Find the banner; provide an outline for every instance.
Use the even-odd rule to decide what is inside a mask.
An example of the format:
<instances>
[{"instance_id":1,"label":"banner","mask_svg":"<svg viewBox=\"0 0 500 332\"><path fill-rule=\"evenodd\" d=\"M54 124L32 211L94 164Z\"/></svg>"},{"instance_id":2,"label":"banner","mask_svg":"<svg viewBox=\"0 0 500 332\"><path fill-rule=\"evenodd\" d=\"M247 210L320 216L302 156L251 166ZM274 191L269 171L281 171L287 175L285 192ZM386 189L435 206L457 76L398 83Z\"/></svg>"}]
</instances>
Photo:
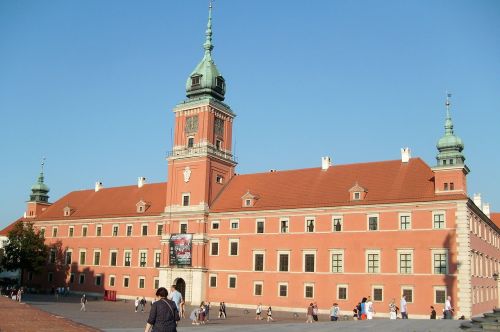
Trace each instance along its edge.
<instances>
[{"instance_id":1,"label":"banner","mask_svg":"<svg viewBox=\"0 0 500 332\"><path fill-rule=\"evenodd\" d=\"M192 262L191 260L192 256L192 234L173 234L170 238L170 266L191 266Z\"/></svg>"}]
</instances>

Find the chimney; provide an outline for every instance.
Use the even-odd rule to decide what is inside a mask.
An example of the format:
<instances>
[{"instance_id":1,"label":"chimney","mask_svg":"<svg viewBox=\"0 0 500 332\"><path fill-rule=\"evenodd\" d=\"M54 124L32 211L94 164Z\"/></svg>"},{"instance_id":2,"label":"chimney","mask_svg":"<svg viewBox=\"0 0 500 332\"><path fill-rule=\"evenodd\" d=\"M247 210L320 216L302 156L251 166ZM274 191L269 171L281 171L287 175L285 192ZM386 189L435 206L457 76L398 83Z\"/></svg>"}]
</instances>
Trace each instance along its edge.
<instances>
[{"instance_id":1,"label":"chimney","mask_svg":"<svg viewBox=\"0 0 500 332\"><path fill-rule=\"evenodd\" d=\"M137 183L138 188L142 188L144 185L145 183L146 185L146 178L144 177L138 177L138 185Z\"/></svg>"},{"instance_id":2,"label":"chimney","mask_svg":"<svg viewBox=\"0 0 500 332\"><path fill-rule=\"evenodd\" d=\"M102 188L103 190L103 183L99 181L98 180L95 184L95 192L97 192L101 190Z\"/></svg>"},{"instance_id":3,"label":"chimney","mask_svg":"<svg viewBox=\"0 0 500 332\"><path fill-rule=\"evenodd\" d=\"M321 168L323 171L328 170L331 165L331 158L327 156L321 158Z\"/></svg>"},{"instance_id":4,"label":"chimney","mask_svg":"<svg viewBox=\"0 0 500 332\"><path fill-rule=\"evenodd\" d=\"M484 203L483 208L482 210L485 215L489 218L491 219L490 210L490 204L488 203Z\"/></svg>"},{"instance_id":5,"label":"chimney","mask_svg":"<svg viewBox=\"0 0 500 332\"><path fill-rule=\"evenodd\" d=\"M481 194L479 193L475 194L474 193L473 200L474 204L480 209L482 209L481 198Z\"/></svg>"},{"instance_id":6,"label":"chimney","mask_svg":"<svg viewBox=\"0 0 500 332\"><path fill-rule=\"evenodd\" d=\"M411 158L411 149L410 151L409 147L405 147L407 148L401 148L401 159L402 163L408 163Z\"/></svg>"}]
</instances>

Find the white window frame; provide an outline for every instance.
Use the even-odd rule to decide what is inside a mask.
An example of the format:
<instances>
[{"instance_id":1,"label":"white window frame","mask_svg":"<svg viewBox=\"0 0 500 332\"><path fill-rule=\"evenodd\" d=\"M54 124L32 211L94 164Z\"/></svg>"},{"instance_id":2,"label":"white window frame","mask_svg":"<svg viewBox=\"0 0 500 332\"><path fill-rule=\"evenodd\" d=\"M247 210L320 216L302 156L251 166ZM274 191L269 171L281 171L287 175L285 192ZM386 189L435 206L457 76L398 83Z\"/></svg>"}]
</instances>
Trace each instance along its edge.
<instances>
[{"instance_id":1,"label":"white window frame","mask_svg":"<svg viewBox=\"0 0 500 332\"><path fill-rule=\"evenodd\" d=\"M238 230L239 228L239 219L233 218L235 219L230 219L230 229L233 230ZM236 225L234 228L233 225Z\"/></svg>"},{"instance_id":2,"label":"white window frame","mask_svg":"<svg viewBox=\"0 0 500 332\"><path fill-rule=\"evenodd\" d=\"M209 256L219 256L220 254L220 240L218 239L211 239L210 242L210 247ZM213 243L217 243L217 254L213 254L212 251L212 245Z\"/></svg>"},{"instance_id":3,"label":"white window frame","mask_svg":"<svg viewBox=\"0 0 500 332\"><path fill-rule=\"evenodd\" d=\"M72 249L68 249L65 251L64 258L64 263L67 265L71 265L73 260L73 251ZM71 260L69 263L67 260L67 254L70 253L71 255Z\"/></svg>"},{"instance_id":4,"label":"white window frame","mask_svg":"<svg viewBox=\"0 0 500 332\"><path fill-rule=\"evenodd\" d=\"M449 254L449 250L445 248L441 248L437 249L431 249L431 266L432 270L431 274L436 275L447 275L449 274L450 260ZM435 273L435 267L434 254L446 254L446 270L444 274L441 274Z\"/></svg>"},{"instance_id":5,"label":"white window frame","mask_svg":"<svg viewBox=\"0 0 500 332\"><path fill-rule=\"evenodd\" d=\"M372 232L380 231L380 215L377 213L373 213L375 214L368 214L367 217L366 221L367 225L367 231L374 231ZM375 217L377 218L377 229L375 230L371 230L370 227L370 218L372 218Z\"/></svg>"},{"instance_id":6,"label":"white window frame","mask_svg":"<svg viewBox=\"0 0 500 332\"><path fill-rule=\"evenodd\" d=\"M353 198L351 199L356 200L361 200L361 192L357 191L355 192L353 192Z\"/></svg>"},{"instance_id":7,"label":"white window frame","mask_svg":"<svg viewBox=\"0 0 500 332\"><path fill-rule=\"evenodd\" d=\"M164 231L164 227L165 228L163 223L157 223L156 226L156 235L159 236L163 236ZM161 225L161 234L159 234L159 231Z\"/></svg>"},{"instance_id":8,"label":"white window frame","mask_svg":"<svg viewBox=\"0 0 500 332\"><path fill-rule=\"evenodd\" d=\"M307 249L309 250L302 250L302 272L307 273L316 273L317 271L317 250ZM305 262L306 255L309 255L312 254L314 255L314 271L310 271L306 272L306 260Z\"/></svg>"},{"instance_id":9,"label":"white window frame","mask_svg":"<svg viewBox=\"0 0 500 332\"><path fill-rule=\"evenodd\" d=\"M315 284L310 282L305 282L303 288L303 293L304 299L314 299L315 297ZM312 297L307 297L306 294L306 288L308 287L312 287Z\"/></svg>"},{"instance_id":10,"label":"white window frame","mask_svg":"<svg viewBox=\"0 0 500 332\"><path fill-rule=\"evenodd\" d=\"M290 218L288 217L281 217L279 220L279 226L278 224L279 229L279 233L283 234L287 234L290 233ZM282 231L282 229L281 225L283 221L286 221L287 225L287 231L285 232Z\"/></svg>"},{"instance_id":11,"label":"white window frame","mask_svg":"<svg viewBox=\"0 0 500 332\"><path fill-rule=\"evenodd\" d=\"M108 279L108 286L111 287L116 287L116 275L110 275ZM112 286L112 282L113 280L113 284Z\"/></svg>"},{"instance_id":12,"label":"white window frame","mask_svg":"<svg viewBox=\"0 0 500 332\"><path fill-rule=\"evenodd\" d=\"M403 291L406 290L412 290L412 300L411 302L406 299L405 299L407 303L415 303L415 293L414 286L412 285L401 285L400 292L400 294L404 295Z\"/></svg>"},{"instance_id":13,"label":"white window frame","mask_svg":"<svg viewBox=\"0 0 500 332\"><path fill-rule=\"evenodd\" d=\"M227 288L230 289L237 289L238 284L237 277L237 276L233 274L229 274L231 275L228 275L227 284ZM231 283L230 281L233 277L235 280L235 287L231 287L230 285Z\"/></svg>"},{"instance_id":14,"label":"white window frame","mask_svg":"<svg viewBox=\"0 0 500 332\"><path fill-rule=\"evenodd\" d=\"M403 275L410 275L414 273L414 250L412 249L398 249L397 252L397 273ZM402 273L401 270L401 265L400 254L410 254L411 256L411 269L410 273Z\"/></svg>"},{"instance_id":15,"label":"white window frame","mask_svg":"<svg viewBox=\"0 0 500 332\"><path fill-rule=\"evenodd\" d=\"M262 296L264 295L264 291L263 287L264 283L263 281L254 281L253 284L253 295L256 296ZM256 294L256 285L260 285L261 287L261 294Z\"/></svg>"},{"instance_id":16,"label":"white window frame","mask_svg":"<svg viewBox=\"0 0 500 332\"><path fill-rule=\"evenodd\" d=\"M399 230L405 230L403 231L410 230L411 230L413 225L412 224L412 214L408 212L402 212L398 214L398 218L399 224L398 226ZM409 224L408 228L404 229L401 227L402 225L401 221L402 217L409 217Z\"/></svg>"},{"instance_id":17,"label":"white window frame","mask_svg":"<svg viewBox=\"0 0 500 332\"><path fill-rule=\"evenodd\" d=\"M138 283L137 286L138 289L145 289L146 287L146 277L144 276L139 276L137 280ZM140 287L140 283L142 279L143 281L143 286L145 287Z\"/></svg>"},{"instance_id":18,"label":"white window frame","mask_svg":"<svg viewBox=\"0 0 500 332\"><path fill-rule=\"evenodd\" d=\"M371 290L371 291L373 302L380 302L378 303L384 302L384 295L385 291L384 290L384 286L382 285L372 285ZM380 300L375 300L375 289L382 289L382 299Z\"/></svg>"},{"instance_id":19,"label":"white window frame","mask_svg":"<svg viewBox=\"0 0 500 332\"><path fill-rule=\"evenodd\" d=\"M162 251L160 250L154 250L154 257L153 255L154 261L154 267L157 268L161 267L161 255ZM157 266L157 254L160 254L160 259L159 266Z\"/></svg>"},{"instance_id":20,"label":"white window frame","mask_svg":"<svg viewBox=\"0 0 500 332\"><path fill-rule=\"evenodd\" d=\"M228 256L235 257L239 256L240 252L239 239L229 239L228 242L229 246L228 247ZM231 244L233 243L237 243L237 253L236 255L232 255L231 252Z\"/></svg>"},{"instance_id":21,"label":"white window frame","mask_svg":"<svg viewBox=\"0 0 500 332\"><path fill-rule=\"evenodd\" d=\"M144 267L144 268L148 267L148 250L144 249L140 250L139 249L138 260L138 267ZM145 265L143 266L141 266L141 254L144 253L145 253Z\"/></svg>"},{"instance_id":22,"label":"white window frame","mask_svg":"<svg viewBox=\"0 0 500 332\"><path fill-rule=\"evenodd\" d=\"M368 274L377 274L381 273L381 264L382 266L381 257L381 250L377 249L368 249L370 250L365 250L365 272ZM378 256L378 270L373 272L369 272L369 255L372 254L377 254Z\"/></svg>"},{"instance_id":23,"label":"white window frame","mask_svg":"<svg viewBox=\"0 0 500 332\"><path fill-rule=\"evenodd\" d=\"M181 206L184 207L191 206L191 204L190 193L182 193L181 200ZM188 197L188 204L186 205L184 204L185 200L185 197Z\"/></svg>"},{"instance_id":24,"label":"white window frame","mask_svg":"<svg viewBox=\"0 0 500 332\"><path fill-rule=\"evenodd\" d=\"M313 233L317 232L316 225L316 218L313 216L306 216L304 219L304 226L305 224L304 231L305 233ZM312 221L313 225L313 231L311 232L308 229L308 222L311 221Z\"/></svg>"},{"instance_id":25,"label":"white window frame","mask_svg":"<svg viewBox=\"0 0 500 332\"><path fill-rule=\"evenodd\" d=\"M44 238L46 233L46 228L44 227L40 227L39 232L39 233L43 235Z\"/></svg>"},{"instance_id":26,"label":"white window frame","mask_svg":"<svg viewBox=\"0 0 500 332\"><path fill-rule=\"evenodd\" d=\"M109 252L109 266L119 266L118 263L118 250L114 249L111 249ZM112 257L112 253L116 253L116 265L112 265L111 263Z\"/></svg>"},{"instance_id":27,"label":"white window frame","mask_svg":"<svg viewBox=\"0 0 500 332\"><path fill-rule=\"evenodd\" d=\"M289 286L288 282L278 282L277 293L278 298L287 298L289 295ZM286 286L286 295L284 296L282 296L280 290L281 286Z\"/></svg>"},{"instance_id":28,"label":"white window frame","mask_svg":"<svg viewBox=\"0 0 500 332\"><path fill-rule=\"evenodd\" d=\"M265 250L253 250L252 257L252 270L255 272L263 272L266 270L265 267ZM256 257L257 253L258 254L263 256L263 267L262 271L259 271L255 269Z\"/></svg>"},{"instance_id":29,"label":"white window frame","mask_svg":"<svg viewBox=\"0 0 500 332\"><path fill-rule=\"evenodd\" d=\"M181 221L183 222L179 222L179 230L178 232L182 234L187 234L188 232L188 222L186 221ZM182 233L182 226L185 225L186 229L186 233Z\"/></svg>"},{"instance_id":30,"label":"white window frame","mask_svg":"<svg viewBox=\"0 0 500 332\"><path fill-rule=\"evenodd\" d=\"M257 218L255 224L255 233L258 234L264 234L265 232L265 219L263 218ZM261 223L263 224L263 232L261 233L258 232L258 224Z\"/></svg>"},{"instance_id":31,"label":"white window frame","mask_svg":"<svg viewBox=\"0 0 500 332\"><path fill-rule=\"evenodd\" d=\"M277 253L277 262L276 271L279 272L290 272L290 266L291 254L291 250L278 250ZM280 271L280 255L282 254L286 254L288 257L288 269L285 271Z\"/></svg>"},{"instance_id":32,"label":"white window frame","mask_svg":"<svg viewBox=\"0 0 500 332\"><path fill-rule=\"evenodd\" d=\"M348 301L349 299L349 289L348 284L337 284L336 290L337 300L342 301ZM346 290L346 298L344 299L340 298L340 288L345 288Z\"/></svg>"},{"instance_id":33,"label":"white window frame","mask_svg":"<svg viewBox=\"0 0 500 332\"><path fill-rule=\"evenodd\" d=\"M79 265L90 265L86 263L88 263L87 250L85 249L81 249L79 250L78 259L78 265ZM81 253L84 252L85 254L85 262L82 264L81 261Z\"/></svg>"},{"instance_id":34,"label":"white window frame","mask_svg":"<svg viewBox=\"0 0 500 332\"><path fill-rule=\"evenodd\" d=\"M123 251L123 266L126 267L132 267L132 259L133 251L128 249ZM126 265L126 259L127 253L130 253L130 261L129 265Z\"/></svg>"},{"instance_id":35,"label":"white window frame","mask_svg":"<svg viewBox=\"0 0 500 332\"><path fill-rule=\"evenodd\" d=\"M113 224L112 227L112 237L118 237L119 235L119 224ZM116 227L116 236L114 233Z\"/></svg>"},{"instance_id":36,"label":"white window frame","mask_svg":"<svg viewBox=\"0 0 500 332\"><path fill-rule=\"evenodd\" d=\"M69 226L68 229L68 237L74 237L75 233L74 230L75 230L73 225L71 226Z\"/></svg>"},{"instance_id":37,"label":"white window frame","mask_svg":"<svg viewBox=\"0 0 500 332\"><path fill-rule=\"evenodd\" d=\"M88 225L82 225L81 236L82 237L87 237L88 235ZM86 231L83 230L85 229Z\"/></svg>"},{"instance_id":38,"label":"white window frame","mask_svg":"<svg viewBox=\"0 0 500 332\"><path fill-rule=\"evenodd\" d=\"M128 275L124 275L122 281L122 287L125 288L130 288L130 276ZM128 280L127 284L129 285L125 286L125 280Z\"/></svg>"},{"instance_id":39,"label":"white window frame","mask_svg":"<svg viewBox=\"0 0 500 332\"><path fill-rule=\"evenodd\" d=\"M97 224L95 228L95 236L98 237L102 237L103 235L103 228L102 224ZM98 229L100 229L100 235L98 235Z\"/></svg>"},{"instance_id":40,"label":"white window frame","mask_svg":"<svg viewBox=\"0 0 500 332\"><path fill-rule=\"evenodd\" d=\"M211 222L211 230L219 230L220 228L220 221L218 220L214 220L212 221ZM214 225L217 225L217 228L214 228Z\"/></svg>"},{"instance_id":41,"label":"white window frame","mask_svg":"<svg viewBox=\"0 0 500 332\"><path fill-rule=\"evenodd\" d=\"M57 237L59 232L58 233L58 228L57 226L53 226L52 229L52 234L51 232L52 237Z\"/></svg>"},{"instance_id":42,"label":"white window frame","mask_svg":"<svg viewBox=\"0 0 500 332\"><path fill-rule=\"evenodd\" d=\"M126 236L133 236L133 224L127 224L126 227ZM128 230L130 226L131 232L130 230L130 235L128 234Z\"/></svg>"},{"instance_id":43,"label":"white window frame","mask_svg":"<svg viewBox=\"0 0 500 332\"><path fill-rule=\"evenodd\" d=\"M101 266L102 258L102 253L101 249L94 249L93 251L92 262L92 266ZM99 253L99 264L95 264L96 253Z\"/></svg>"},{"instance_id":44,"label":"white window frame","mask_svg":"<svg viewBox=\"0 0 500 332\"><path fill-rule=\"evenodd\" d=\"M343 218L343 216L341 215L333 215L331 221L332 219L332 232L340 232L344 231ZM336 231L335 228L335 222L336 220L340 220L341 229L340 231Z\"/></svg>"},{"instance_id":45,"label":"white window frame","mask_svg":"<svg viewBox=\"0 0 500 332\"><path fill-rule=\"evenodd\" d=\"M209 274L208 285L209 283L209 288L217 288L218 284L218 276L219 275L211 273L213 274ZM215 277L215 286L212 286L211 281L212 277Z\"/></svg>"},{"instance_id":46,"label":"white window frame","mask_svg":"<svg viewBox=\"0 0 500 332\"><path fill-rule=\"evenodd\" d=\"M344 249L330 249L329 252L329 256L330 260L329 264L330 268L330 272L333 273L337 274L341 274L345 273L345 256ZM333 255L337 255L340 254L342 255L342 271L340 272L334 271L333 268Z\"/></svg>"},{"instance_id":47,"label":"white window frame","mask_svg":"<svg viewBox=\"0 0 500 332\"><path fill-rule=\"evenodd\" d=\"M447 227L447 222L446 210L434 210L436 211L432 211L432 229L446 229ZM443 226L442 228L436 228L435 225L435 215L440 215L441 213L444 217L444 221Z\"/></svg>"},{"instance_id":48,"label":"white window frame","mask_svg":"<svg viewBox=\"0 0 500 332\"><path fill-rule=\"evenodd\" d=\"M149 224L147 223L143 223L141 224L140 235L143 236L149 236ZM147 234L145 235L143 234L144 226L146 226L146 228Z\"/></svg>"},{"instance_id":49,"label":"white window frame","mask_svg":"<svg viewBox=\"0 0 500 332\"><path fill-rule=\"evenodd\" d=\"M159 279L158 277L154 277L153 280L153 289L155 289L155 290L159 288Z\"/></svg>"},{"instance_id":50,"label":"white window frame","mask_svg":"<svg viewBox=\"0 0 500 332\"><path fill-rule=\"evenodd\" d=\"M103 275L99 273L100 274L96 274L94 277L94 285L97 286L103 286L104 282L104 280ZM97 284L97 279L99 276L101 280L100 284Z\"/></svg>"},{"instance_id":51,"label":"white window frame","mask_svg":"<svg viewBox=\"0 0 500 332\"><path fill-rule=\"evenodd\" d=\"M446 301L448 295L447 287L445 286L434 286L433 288L433 292L434 304L437 305L444 305ZM438 303L437 300L436 292L439 291L444 291L445 293L445 294L444 298L445 302L441 303Z\"/></svg>"}]
</instances>

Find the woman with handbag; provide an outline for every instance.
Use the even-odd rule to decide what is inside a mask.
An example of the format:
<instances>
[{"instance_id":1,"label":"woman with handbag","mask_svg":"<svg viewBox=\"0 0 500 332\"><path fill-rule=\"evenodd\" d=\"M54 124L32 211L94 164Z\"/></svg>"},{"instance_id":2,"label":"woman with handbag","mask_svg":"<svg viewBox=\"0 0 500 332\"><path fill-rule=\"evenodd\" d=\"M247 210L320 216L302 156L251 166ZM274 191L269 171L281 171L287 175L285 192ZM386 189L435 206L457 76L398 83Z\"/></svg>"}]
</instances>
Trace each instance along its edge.
<instances>
[{"instance_id":1,"label":"woman with handbag","mask_svg":"<svg viewBox=\"0 0 500 332\"><path fill-rule=\"evenodd\" d=\"M175 302L167 299L168 293L167 288L161 287L157 290L156 295L157 300L153 303L147 323L145 328L145 332L176 332L177 323L180 319L179 313L176 306Z\"/></svg>"}]
</instances>

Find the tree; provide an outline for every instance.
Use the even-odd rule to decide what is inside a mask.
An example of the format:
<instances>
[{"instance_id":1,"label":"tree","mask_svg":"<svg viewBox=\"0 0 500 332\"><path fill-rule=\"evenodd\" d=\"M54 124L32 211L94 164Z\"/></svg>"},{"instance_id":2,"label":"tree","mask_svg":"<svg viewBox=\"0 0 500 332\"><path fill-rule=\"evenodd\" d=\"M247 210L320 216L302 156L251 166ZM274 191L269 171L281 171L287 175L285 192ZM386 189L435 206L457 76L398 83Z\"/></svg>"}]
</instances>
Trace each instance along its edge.
<instances>
[{"instance_id":1,"label":"tree","mask_svg":"<svg viewBox=\"0 0 500 332\"><path fill-rule=\"evenodd\" d=\"M45 244L44 236L40 232L36 232L31 222L18 221L13 228L8 234L8 243L4 249L3 267L7 270L12 271L19 269L21 272L21 284L23 280L24 272L31 272L38 273L44 268L47 262L48 252L48 248Z\"/></svg>"}]
</instances>

